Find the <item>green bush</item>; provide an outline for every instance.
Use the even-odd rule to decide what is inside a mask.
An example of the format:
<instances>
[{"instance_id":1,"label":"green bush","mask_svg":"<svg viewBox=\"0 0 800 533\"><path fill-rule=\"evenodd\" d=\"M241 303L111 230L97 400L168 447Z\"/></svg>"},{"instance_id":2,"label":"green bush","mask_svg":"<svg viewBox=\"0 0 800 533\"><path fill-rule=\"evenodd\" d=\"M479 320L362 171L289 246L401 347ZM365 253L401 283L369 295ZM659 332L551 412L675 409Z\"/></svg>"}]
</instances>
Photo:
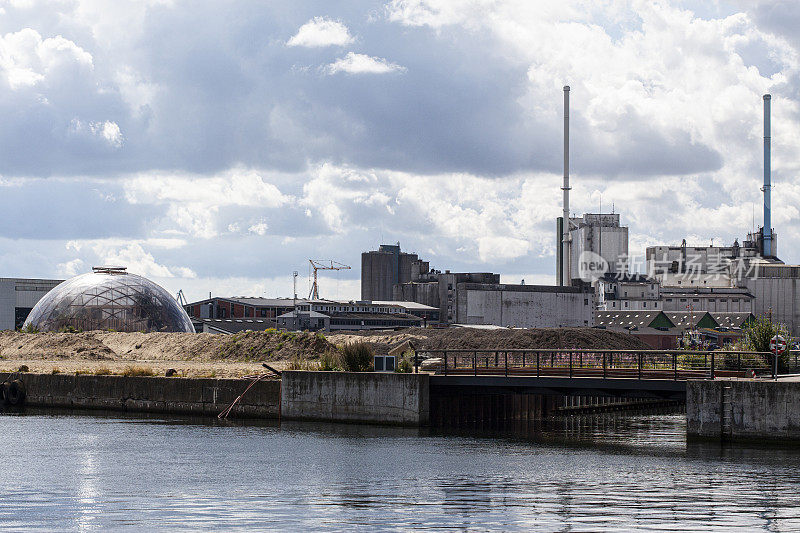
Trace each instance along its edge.
<instances>
[{"instance_id":1,"label":"green bush","mask_svg":"<svg viewBox=\"0 0 800 533\"><path fill-rule=\"evenodd\" d=\"M770 341L776 335L783 337L786 341L789 347L793 340L784 324L772 324L770 320L764 316L760 316L746 325L743 331L743 347L748 351L770 352ZM779 355L778 364L778 371L783 373L788 367L790 354L788 350ZM771 362L771 358L765 357L764 363L768 364Z\"/></svg>"},{"instance_id":2,"label":"green bush","mask_svg":"<svg viewBox=\"0 0 800 533\"><path fill-rule=\"evenodd\" d=\"M409 359L403 356L399 361L396 368L396 372L401 373L413 373L413 365Z\"/></svg>"},{"instance_id":3,"label":"green bush","mask_svg":"<svg viewBox=\"0 0 800 533\"><path fill-rule=\"evenodd\" d=\"M374 353L372 348L368 343L361 341L349 343L342 346L340 359L343 370L351 372L359 372L372 371L374 360Z\"/></svg>"},{"instance_id":4,"label":"green bush","mask_svg":"<svg viewBox=\"0 0 800 533\"><path fill-rule=\"evenodd\" d=\"M24 327L20 330L24 333L40 333L40 332L36 327L29 323Z\"/></svg>"}]
</instances>

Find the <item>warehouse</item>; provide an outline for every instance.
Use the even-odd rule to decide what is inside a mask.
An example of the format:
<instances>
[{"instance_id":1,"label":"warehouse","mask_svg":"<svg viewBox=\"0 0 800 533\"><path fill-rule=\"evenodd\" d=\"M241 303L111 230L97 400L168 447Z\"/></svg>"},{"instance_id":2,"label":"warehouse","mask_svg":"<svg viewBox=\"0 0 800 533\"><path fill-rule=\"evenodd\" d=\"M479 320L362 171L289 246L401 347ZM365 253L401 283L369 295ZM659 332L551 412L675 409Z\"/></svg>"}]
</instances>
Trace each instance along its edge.
<instances>
[{"instance_id":1,"label":"warehouse","mask_svg":"<svg viewBox=\"0 0 800 533\"><path fill-rule=\"evenodd\" d=\"M64 280L9 278L0 278L0 330L11 330L20 328L32 309L40 299Z\"/></svg>"}]
</instances>

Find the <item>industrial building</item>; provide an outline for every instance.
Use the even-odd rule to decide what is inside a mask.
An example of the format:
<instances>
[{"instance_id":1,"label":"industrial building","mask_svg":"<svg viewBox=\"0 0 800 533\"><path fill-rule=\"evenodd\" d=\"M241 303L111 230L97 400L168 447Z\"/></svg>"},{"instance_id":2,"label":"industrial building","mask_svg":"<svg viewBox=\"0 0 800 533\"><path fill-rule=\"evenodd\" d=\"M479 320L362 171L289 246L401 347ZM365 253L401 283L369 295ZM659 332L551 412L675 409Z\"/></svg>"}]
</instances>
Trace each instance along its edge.
<instances>
[{"instance_id":1,"label":"industrial building","mask_svg":"<svg viewBox=\"0 0 800 533\"><path fill-rule=\"evenodd\" d=\"M273 319L294 309L295 300L288 298L233 297L214 297L184 305L184 307L189 316L194 319L239 319L250 318ZM300 302L304 300L296 300Z\"/></svg>"},{"instance_id":2,"label":"industrial building","mask_svg":"<svg viewBox=\"0 0 800 533\"><path fill-rule=\"evenodd\" d=\"M401 252L399 241L396 245L381 244L377 251L370 251L362 253L361 272L361 300L368 301L393 300L393 288L395 284L409 282L412 278L412 263L418 262L418 255L411 253Z\"/></svg>"},{"instance_id":3,"label":"industrial building","mask_svg":"<svg viewBox=\"0 0 800 533\"><path fill-rule=\"evenodd\" d=\"M0 330L11 330L21 328L31 310L49 291L59 285L63 280L16 278L0 278Z\"/></svg>"},{"instance_id":4,"label":"industrial building","mask_svg":"<svg viewBox=\"0 0 800 533\"><path fill-rule=\"evenodd\" d=\"M397 302L380 302L325 300L306 300L298 303L297 308L278 317L277 322L279 326L287 329L317 331L388 329L397 329L411 327L422 327L427 325L426 315L431 315L438 310L434 308L415 303Z\"/></svg>"},{"instance_id":5,"label":"industrial building","mask_svg":"<svg viewBox=\"0 0 800 533\"><path fill-rule=\"evenodd\" d=\"M295 330L327 330L393 329L401 327L422 327L439 323L439 309L414 302L380 301L351 301L343 300L240 297L215 297L185 305L184 307L199 331L215 333L233 333L248 329L256 331L277 327Z\"/></svg>"},{"instance_id":6,"label":"industrial building","mask_svg":"<svg viewBox=\"0 0 800 533\"><path fill-rule=\"evenodd\" d=\"M500 275L488 272L454 272L431 269L428 261L420 260L416 254L403 254L398 247L383 245L376 251L362 253L362 265L368 265L362 272L362 295L380 293L393 278L401 280L392 285L392 296L382 302L409 306L408 302L417 302L426 316L429 312L442 324L477 325L490 325L510 327L592 326L595 295L585 287L570 287L500 284ZM419 310L408 307L407 313L424 316Z\"/></svg>"},{"instance_id":7,"label":"industrial building","mask_svg":"<svg viewBox=\"0 0 800 533\"><path fill-rule=\"evenodd\" d=\"M623 332L633 335L656 349L677 349L680 345L680 340L688 330L701 331L707 339L721 347L737 340L741 337L743 328L756 317L751 313L668 312L651 310L652 311L595 311L595 327Z\"/></svg>"}]
</instances>

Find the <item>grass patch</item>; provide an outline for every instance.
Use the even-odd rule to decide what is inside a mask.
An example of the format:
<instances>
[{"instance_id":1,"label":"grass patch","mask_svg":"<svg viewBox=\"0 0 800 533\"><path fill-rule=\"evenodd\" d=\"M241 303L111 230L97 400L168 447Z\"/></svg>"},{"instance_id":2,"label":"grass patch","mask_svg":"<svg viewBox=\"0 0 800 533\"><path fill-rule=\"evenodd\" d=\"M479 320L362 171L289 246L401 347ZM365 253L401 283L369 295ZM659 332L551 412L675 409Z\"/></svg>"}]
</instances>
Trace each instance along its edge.
<instances>
[{"instance_id":1,"label":"grass patch","mask_svg":"<svg viewBox=\"0 0 800 533\"><path fill-rule=\"evenodd\" d=\"M340 359L337 353L333 351L329 350L322 353L319 358L319 370L324 371L342 371L341 366Z\"/></svg>"},{"instance_id":2,"label":"grass patch","mask_svg":"<svg viewBox=\"0 0 800 533\"><path fill-rule=\"evenodd\" d=\"M97 367L94 371L94 375L111 375L112 373L111 369L105 366Z\"/></svg>"},{"instance_id":3,"label":"grass patch","mask_svg":"<svg viewBox=\"0 0 800 533\"><path fill-rule=\"evenodd\" d=\"M125 367L121 373L121 375L129 377L148 376L154 376L155 374L152 368L144 366L129 365Z\"/></svg>"}]
</instances>

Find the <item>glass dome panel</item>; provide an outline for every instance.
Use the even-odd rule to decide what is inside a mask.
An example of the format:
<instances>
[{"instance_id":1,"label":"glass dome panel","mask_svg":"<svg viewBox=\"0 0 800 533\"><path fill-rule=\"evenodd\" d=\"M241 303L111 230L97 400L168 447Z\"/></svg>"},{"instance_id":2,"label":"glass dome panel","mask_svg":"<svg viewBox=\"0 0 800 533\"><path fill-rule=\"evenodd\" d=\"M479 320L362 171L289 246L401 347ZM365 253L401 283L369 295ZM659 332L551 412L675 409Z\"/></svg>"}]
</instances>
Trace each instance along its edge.
<instances>
[{"instance_id":1,"label":"glass dome panel","mask_svg":"<svg viewBox=\"0 0 800 533\"><path fill-rule=\"evenodd\" d=\"M71 327L82 331L105 330L132 332L195 332L191 322L185 311L166 290L144 277L128 273L121 269L98 269L93 272L76 276L56 286L39 301L28 316L24 327L31 326L41 331L56 331Z\"/></svg>"}]
</instances>

